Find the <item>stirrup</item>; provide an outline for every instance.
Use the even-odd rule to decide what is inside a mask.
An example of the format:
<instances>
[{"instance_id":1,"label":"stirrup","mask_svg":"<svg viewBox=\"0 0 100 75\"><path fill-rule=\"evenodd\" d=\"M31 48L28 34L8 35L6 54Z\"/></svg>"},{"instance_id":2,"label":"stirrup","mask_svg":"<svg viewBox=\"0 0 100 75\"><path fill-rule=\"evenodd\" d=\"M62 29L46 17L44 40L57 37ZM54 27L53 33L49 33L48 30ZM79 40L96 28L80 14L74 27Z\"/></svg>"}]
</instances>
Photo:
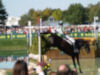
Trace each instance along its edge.
<instances>
[{"instance_id":1,"label":"stirrup","mask_svg":"<svg viewBox=\"0 0 100 75\"><path fill-rule=\"evenodd\" d=\"M79 51L76 47L77 46L73 45L74 51L76 53L80 52Z\"/></svg>"}]
</instances>

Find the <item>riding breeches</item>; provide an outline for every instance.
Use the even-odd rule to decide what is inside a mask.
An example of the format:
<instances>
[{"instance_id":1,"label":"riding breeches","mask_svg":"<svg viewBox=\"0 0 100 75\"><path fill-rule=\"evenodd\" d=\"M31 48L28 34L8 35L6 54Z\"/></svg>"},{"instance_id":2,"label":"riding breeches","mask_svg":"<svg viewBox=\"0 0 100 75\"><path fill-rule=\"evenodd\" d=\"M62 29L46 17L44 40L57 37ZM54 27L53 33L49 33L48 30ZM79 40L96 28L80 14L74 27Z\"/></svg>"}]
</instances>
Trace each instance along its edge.
<instances>
[{"instance_id":1,"label":"riding breeches","mask_svg":"<svg viewBox=\"0 0 100 75\"><path fill-rule=\"evenodd\" d=\"M74 45L75 44L75 40L71 37L67 35L65 37Z\"/></svg>"}]
</instances>

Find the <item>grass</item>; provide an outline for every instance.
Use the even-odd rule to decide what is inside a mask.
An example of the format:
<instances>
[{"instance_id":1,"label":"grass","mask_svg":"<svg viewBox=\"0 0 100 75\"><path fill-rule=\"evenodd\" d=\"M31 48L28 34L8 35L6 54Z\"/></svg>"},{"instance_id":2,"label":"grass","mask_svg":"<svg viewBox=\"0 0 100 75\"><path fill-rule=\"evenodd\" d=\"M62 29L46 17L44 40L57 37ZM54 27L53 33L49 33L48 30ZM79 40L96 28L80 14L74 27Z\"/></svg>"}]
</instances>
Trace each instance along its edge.
<instances>
[{"instance_id":1,"label":"grass","mask_svg":"<svg viewBox=\"0 0 100 75\"><path fill-rule=\"evenodd\" d=\"M27 47L27 39L0 39L0 56L12 56L10 55L17 56L26 56L27 54L28 47L27 49L28 45ZM29 53L39 54L38 53L38 38L36 37L32 39L32 45L29 49Z\"/></svg>"},{"instance_id":2,"label":"grass","mask_svg":"<svg viewBox=\"0 0 100 75\"><path fill-rule=\"evenodd\" d=\"M0 40L0 56L12 56L10 55L17 56L26 56L27 54L27 43L26 39L4 39Z\"/></svg>"},{"instance_id":3,"label":"grass","mask_svg":"<svg viewBox=\"0 0 100 75\"><path fill-rule=\"evenodd\" d=\"M12 72L8 72L7 71L8 75L12 75Z\"/></svg>"},{"instance_id":4,"label":"grass","mask_svg":"<svg viewBox=\"0 0 100 75\"><path fill-rule=\"evenodd\" d=\"M5 50L7 51L3 50L0 50L0 55L1 57L5 56L3 57L8 56L13 56L11 55L16 56L27 56L27 50Z\"/></svg>"},{"instance_id":5,"label":"grass","mask_svg":"<svg viewBox=\"0 0 100 75\"><path fill-rule=\"evenodd\" d=\"M22 50L26 49L27 43L26 39L3 39L1 40L0 41L0 50Z\"/></svg>"},{"instance_id":6,"label":"grass","mask_svg":"<svg viewBox=\"0 0 100 75\"><path fill-rule=\"evenodd\" d=\"M36 37L32 39L32 45L29 49L29 53L39 54L38 53L38 37L36 35Z\"/></svg>"}]
</instances>

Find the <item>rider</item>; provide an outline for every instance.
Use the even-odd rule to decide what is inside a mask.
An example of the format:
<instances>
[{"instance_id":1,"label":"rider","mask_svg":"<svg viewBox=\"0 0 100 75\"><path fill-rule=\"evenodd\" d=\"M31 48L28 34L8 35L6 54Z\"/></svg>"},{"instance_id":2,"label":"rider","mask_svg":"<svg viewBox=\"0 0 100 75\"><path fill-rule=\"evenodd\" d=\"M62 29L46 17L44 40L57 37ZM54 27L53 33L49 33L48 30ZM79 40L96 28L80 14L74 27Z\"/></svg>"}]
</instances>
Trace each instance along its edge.
<instances>
[{"instance_id":1,"label":"rider","mask_svg":"<svg viewBox=\"0 0 100 75\"><path fill-rule=\"evenodd\" d=\"M64 41L65 39L69 44L73 45L74 49L74 52L78 52L77 51L75 47L75 40L71 37L70 36L65 34L63 23L61 20L59 24L60 26L60 28L56 29L56 33L59 34L63 39L64 37Z\"/></svg>"}]
</instances>

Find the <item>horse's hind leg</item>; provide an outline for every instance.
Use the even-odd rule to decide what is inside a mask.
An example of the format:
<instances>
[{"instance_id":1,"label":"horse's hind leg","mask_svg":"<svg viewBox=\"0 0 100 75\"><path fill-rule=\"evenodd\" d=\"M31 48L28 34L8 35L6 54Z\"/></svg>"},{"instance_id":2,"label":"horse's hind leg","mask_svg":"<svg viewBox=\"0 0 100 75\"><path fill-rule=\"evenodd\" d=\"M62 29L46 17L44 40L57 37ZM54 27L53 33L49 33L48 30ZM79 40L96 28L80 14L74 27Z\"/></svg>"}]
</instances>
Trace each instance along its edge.
<instances>
[{"instance_id":1,"label":"horse's hind leg","mask_svg":"<svg viewBox=\"0 0 100 75\"><path fill-rule=\"evenodd\" d=\"M80 73L83 73L80 66L79 55L76 56L76 57L79 68Z\"/></svg>"}]
</instances>

